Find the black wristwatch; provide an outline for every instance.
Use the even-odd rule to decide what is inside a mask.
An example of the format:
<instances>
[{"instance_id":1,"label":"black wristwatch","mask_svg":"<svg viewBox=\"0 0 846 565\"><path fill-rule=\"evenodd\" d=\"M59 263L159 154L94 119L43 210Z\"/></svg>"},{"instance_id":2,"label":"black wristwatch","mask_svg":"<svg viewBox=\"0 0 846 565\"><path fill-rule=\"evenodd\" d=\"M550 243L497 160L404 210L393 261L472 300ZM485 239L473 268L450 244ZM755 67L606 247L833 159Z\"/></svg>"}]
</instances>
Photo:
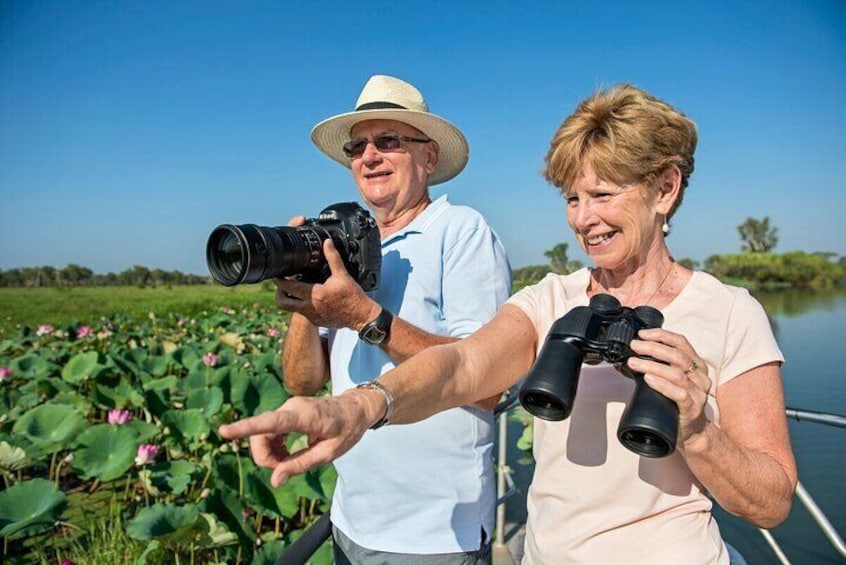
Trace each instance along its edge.
<instances>
[{"instance_id":1,"label":"black wristwatch","mask_svg":"<svg viewBox=\"0 0 846 565\"><path fill-rule=\"evenodd\" d=\"M390 329L393 317L392 313L388 309L383 308L378 316L373 320L364 325L359 332L359 338L365 342L370 344L377 345L387 342L390 336Z\"/></svg>"}]
</instances>

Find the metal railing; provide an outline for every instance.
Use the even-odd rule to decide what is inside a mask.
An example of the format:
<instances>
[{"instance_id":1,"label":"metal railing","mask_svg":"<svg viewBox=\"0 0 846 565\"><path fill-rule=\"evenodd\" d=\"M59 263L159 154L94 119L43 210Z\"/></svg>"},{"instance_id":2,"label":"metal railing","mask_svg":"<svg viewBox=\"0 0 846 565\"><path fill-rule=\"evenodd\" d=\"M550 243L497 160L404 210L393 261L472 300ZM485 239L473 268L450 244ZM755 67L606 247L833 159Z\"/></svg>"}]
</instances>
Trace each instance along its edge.
<instances>
[{"instance_id":1,"label":"metal railing","mask_svg":"<svg viewBox=\"0 0 846 565\"><path fill-rule=\"evenodd\" d=\"M506 460L507 438L507 419L505 415L517 402L518 396L507 390L503 400L495 407L494 414L498 421L499 442L497 460L497 506L494 548L505 548L504 532L505 528L505 501L517 492ZM277 562L277 565L303 565L331 535L331 525L327 511L299 538L295 541ZM807 510L814 521L841 557L846 558L846 543L802 484L798 481L795 495ZM787 407L786 412L787 417L800 421L804 421L837 427L846 428L846 416L828 413L798 409ZM769 530L757 528L782 565L790 565L790 561Z\"/></svg>"},{"instance_id":2,"label":"metal railing","mask_svg":"<svg viewBox=\"0 0 846 565\"><path fill-rule=\"evenodd\" d=\"M795 496L804 506L813 520L840 556L846 558L846 544L834 527L801 482L797 482ZM787 416L796 420L822 424L837 427L846 428L846 416L807 410L796 409L788 407L786 411ZM782 565L790 565L790 561L776 540L768 530L759 528L760 532Z\"/></svg>"}]
</instances>

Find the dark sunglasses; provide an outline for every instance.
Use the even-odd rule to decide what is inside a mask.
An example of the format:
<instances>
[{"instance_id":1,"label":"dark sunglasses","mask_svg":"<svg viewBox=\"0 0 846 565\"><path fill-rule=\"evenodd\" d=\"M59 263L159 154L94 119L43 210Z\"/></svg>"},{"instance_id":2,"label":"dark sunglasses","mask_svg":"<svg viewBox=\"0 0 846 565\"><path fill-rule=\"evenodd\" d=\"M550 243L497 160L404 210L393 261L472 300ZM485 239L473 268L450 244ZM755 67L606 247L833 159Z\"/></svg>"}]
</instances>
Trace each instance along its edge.
<instances>
[{"instance_id":1,"label":"dark sunglasses","mask_svg":"<svg viewBox=\"0 0 846 565\"><path fill-rule=\"evenodd\" d=\"M402 141L411 142L426 143L431 141L430 139L391 134L383 134L372 139L372 142L380 152L392 152L399 149ZM358 138L346 142L343 146L343 152L349 158L357 158L363 155L370 140L363 138Z\"/></svg>"}]
</instances>

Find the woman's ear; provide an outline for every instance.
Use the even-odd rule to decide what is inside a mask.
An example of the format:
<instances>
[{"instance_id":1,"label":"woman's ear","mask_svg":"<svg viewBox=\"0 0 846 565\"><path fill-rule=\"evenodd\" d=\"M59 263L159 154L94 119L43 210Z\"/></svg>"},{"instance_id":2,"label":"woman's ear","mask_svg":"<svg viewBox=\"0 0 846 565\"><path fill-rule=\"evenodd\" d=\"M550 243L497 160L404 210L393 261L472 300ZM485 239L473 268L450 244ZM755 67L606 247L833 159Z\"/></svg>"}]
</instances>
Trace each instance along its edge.
<instances>
[{"instance_id":1,"label":"woman's ear","mask_svg":"<svg viewBox=\"0 0 846 565\"><path fill-rule=\"evenodd\" d=\"M682 174L678 166L673 163L665 172L660 175L658 179L656 199L656 211L666 217L672 209L680 194Z\"/></svg>"}]
</instances>

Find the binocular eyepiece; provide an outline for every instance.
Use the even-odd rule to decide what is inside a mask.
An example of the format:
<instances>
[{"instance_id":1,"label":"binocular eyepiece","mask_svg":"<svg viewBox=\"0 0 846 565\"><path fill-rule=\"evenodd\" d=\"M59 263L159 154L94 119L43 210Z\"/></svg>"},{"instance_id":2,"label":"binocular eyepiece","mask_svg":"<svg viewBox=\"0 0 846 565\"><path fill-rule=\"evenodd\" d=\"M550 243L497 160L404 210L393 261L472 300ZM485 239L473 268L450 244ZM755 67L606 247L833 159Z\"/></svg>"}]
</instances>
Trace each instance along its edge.
<instances>
[{"instance_id":1,"label":"binocular eyepiece","mask_svg":"<svg viewBox=\"0 0 846 565\"><path fill-rule=\"evenodd\" d=\"M643 379L643 374L631 370L625 363L633 354L629 345L640 329L661 327L664 317L657 309L647 306L633 308L623 307L615 297L607 294L597 294L592 297L589 306L580 306L572 309L553 324L536 361L526 376L519 394L521 404L533 415L546 420L557 421L566 419L572 411L582 363L595 364L604 361L612 364L627 377L635 381L635 389L622 416L617 432L618 440L631 451L646 457L665 457L675 450L678 428L678 409L675 403L648 386Z\"/></svg>"}]
</instances>

